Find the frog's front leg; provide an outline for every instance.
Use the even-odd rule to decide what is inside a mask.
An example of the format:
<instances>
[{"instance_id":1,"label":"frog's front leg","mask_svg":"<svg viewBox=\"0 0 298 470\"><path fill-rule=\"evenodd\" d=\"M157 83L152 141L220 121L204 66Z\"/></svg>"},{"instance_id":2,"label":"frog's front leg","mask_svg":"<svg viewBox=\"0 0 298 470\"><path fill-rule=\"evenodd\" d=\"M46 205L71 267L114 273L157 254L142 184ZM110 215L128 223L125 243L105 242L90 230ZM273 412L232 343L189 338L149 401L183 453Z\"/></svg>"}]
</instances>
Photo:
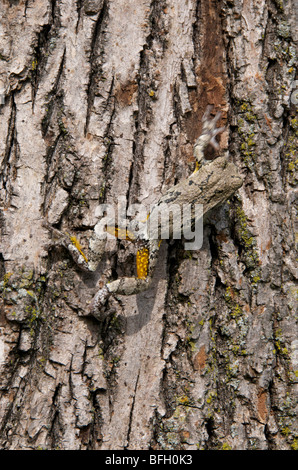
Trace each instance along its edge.
<instances>
[{"instance_id":1,"label":"frog's front leg","mask_svg":"<svg viewBox=\"0 0 298 470\"><path fill-rule=\"evenodd\" d=\"M133 295L144 291L148 289L152 282L154 270L157 262L160 244L160 240L150 240L147 247L140 249L137 254L137 277L124 277L108 283L101 289L97 292L92 301L90 311L97 319L102 319L102 315L104 306L111 295Z\"/></svg>"}]
</instances>

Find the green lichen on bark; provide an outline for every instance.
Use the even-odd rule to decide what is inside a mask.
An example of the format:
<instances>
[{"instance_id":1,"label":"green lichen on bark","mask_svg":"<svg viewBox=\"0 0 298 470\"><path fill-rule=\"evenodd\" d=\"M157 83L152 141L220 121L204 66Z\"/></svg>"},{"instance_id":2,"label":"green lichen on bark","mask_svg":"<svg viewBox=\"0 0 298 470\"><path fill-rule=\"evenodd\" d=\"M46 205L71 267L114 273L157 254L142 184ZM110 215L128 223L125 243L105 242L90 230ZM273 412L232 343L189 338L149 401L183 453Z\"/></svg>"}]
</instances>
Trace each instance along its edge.
<instances>
[{"instance_id":1,"label":"green lichen on bark","mask_svg":"<svg viewBox=\"0 0 298 470\"><path fill-rule=\"evenodd\" d=\"M250 279L252 286L256 286L261 279L261 273L260 262L256 239L252 234L249 227L249 223L245 214L244 210L241 206L239 200L233 208L235 216L234 222L235 234L238 241L240 245L242 250L240 255L244 262L246 266L248 275Z\"/></svg>"},{"instance_id":2,"label":"green lichen on bark","mask_svg":"<svg viewBox=\"0 0 298 470\"><path fill-rule=\"evenodd\" d=\"M255 150L256 142L255 137L257 121L257 117L253 110L251 103L243 100L242 102L238 101L237 105L239 109L237 124L238 135L240 136L240 140L239 144L240 152L244 162L249 170L253 171L254 162L256 158L255 156L256 148Z\"/></svg>"}]
</instances>

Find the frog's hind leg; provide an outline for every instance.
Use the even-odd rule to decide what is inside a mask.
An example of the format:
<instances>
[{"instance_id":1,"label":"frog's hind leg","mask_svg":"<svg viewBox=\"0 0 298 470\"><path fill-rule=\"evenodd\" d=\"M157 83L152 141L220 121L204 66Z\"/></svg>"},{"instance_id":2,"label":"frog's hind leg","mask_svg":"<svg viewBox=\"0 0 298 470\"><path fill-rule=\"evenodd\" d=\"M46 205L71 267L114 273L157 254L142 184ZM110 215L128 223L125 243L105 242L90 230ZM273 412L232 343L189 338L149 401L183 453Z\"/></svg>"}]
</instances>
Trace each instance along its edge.
<instances>
[{"instance_id":1,"label":"frog's hind leg","mask_svg":"<svg viewBox=\"0 0 298 470\"><path fill-rule=\"evenodd\" d=\"M42 225L51 232L53 239L52 237L51 246L62 246L66 248L74 261L83 271L88 272L94 272L96 269L105 251L105 246L106 242L105 239L99 239L94 233L89 240L88 258L85 254L77 238L61 231L53 227L45 220Z\"/></svg>"},{"instance_id":2,"label":"frog's hind leg","mask_svg":"<svg viewBox=\"0 0 298 470\"><path fill-rule=\"evenodd\" d=\"M149 246L139 250L137 254L137 277L124 277L113 281L107 284L97 292L92 301L91 308L91 313L100 320L102 312L104 306L111 295L133 295L139 293L148 289L152 282L154 270L158 257L160 241L156 240L149 241Z\"/></svg>"}]
</instances>

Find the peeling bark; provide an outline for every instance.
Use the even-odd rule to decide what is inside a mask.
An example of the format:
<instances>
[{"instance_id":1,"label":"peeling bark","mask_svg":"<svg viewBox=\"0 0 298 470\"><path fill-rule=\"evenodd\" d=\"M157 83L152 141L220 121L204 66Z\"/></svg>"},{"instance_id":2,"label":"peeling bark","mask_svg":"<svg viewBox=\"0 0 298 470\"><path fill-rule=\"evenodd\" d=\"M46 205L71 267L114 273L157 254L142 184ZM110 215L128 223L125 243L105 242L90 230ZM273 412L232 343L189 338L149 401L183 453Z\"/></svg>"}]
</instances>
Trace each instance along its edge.
<instances>
[{"instance_id":1,"label":"peeling bark","mask_svg":"<svg viewBox=\"0 0 298 470\"><path fill-rule=\"evenodd\" d=\"M293 0L228 1L202 0L143 0L139 3L126 0L2 0L0 34L0 92L3 87L6 100L0 108L0 272L1 276L0 323L0 443L2 449L260 449L297 449L297 403L295 396L297 377L297 275L295 261L295 194L297 162L297 106L291 100L297 72L297 7ZM205 223L203 248L187 253L179 240L163 245L151 289L136 296L115 298L109 316L101 323L87 315L87 307L102 282L134 274L134 247L124 240L114 244L94 275L80 272L64 249L49 247L49 235L42 225L44 217L61 230L75 235L85 249L97 219L95 211L99 203L117 203L119 195L126 198L127 206L133 203L152 204L171 187L194 171L193 145L200 132L202 115L208 103L223 112L222 124L227 126L220 142L220 154L238 166L245 184L228 202L213 210ZM210 151L206 158L218 156Z\"/></svg>"}]
</instances>

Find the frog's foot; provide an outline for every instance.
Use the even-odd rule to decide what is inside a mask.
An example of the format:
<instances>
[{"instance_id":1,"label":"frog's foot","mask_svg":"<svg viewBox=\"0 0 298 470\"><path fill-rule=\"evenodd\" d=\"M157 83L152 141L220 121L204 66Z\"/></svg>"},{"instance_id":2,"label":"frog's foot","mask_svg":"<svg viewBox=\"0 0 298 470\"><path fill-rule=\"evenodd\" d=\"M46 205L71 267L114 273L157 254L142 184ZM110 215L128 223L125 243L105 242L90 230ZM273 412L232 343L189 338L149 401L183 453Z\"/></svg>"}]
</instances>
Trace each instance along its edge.
<instances>
[{"instance_id":1,"label":"frog's foot","mask_svg":"<svg viewBox=\"0 0 298 470\"><path fill-rule=\"evenodd\" d=\"M52 239L49 243L48 241L49 246L57 246L61 245L67 248L70 242L69 236L59 230L55 228L45 219L44 219L42 223L42 226L48 230L51 234L52 235Z\"/></svg>"},{"instance_id":2,"label":"frog's foot","mask_svg":"<svg viewBox=\"0 0 298 470\"><path fill-rule=\"evenodd\" d=\"M92 300L89 311L90 311L90 314L94 316L97 320L103 320L106 315L107 310L106 305L108 300L111 295L111 294L105 285L104 287L98 290L96 294Z\"/></svg>"}]
</instances>

